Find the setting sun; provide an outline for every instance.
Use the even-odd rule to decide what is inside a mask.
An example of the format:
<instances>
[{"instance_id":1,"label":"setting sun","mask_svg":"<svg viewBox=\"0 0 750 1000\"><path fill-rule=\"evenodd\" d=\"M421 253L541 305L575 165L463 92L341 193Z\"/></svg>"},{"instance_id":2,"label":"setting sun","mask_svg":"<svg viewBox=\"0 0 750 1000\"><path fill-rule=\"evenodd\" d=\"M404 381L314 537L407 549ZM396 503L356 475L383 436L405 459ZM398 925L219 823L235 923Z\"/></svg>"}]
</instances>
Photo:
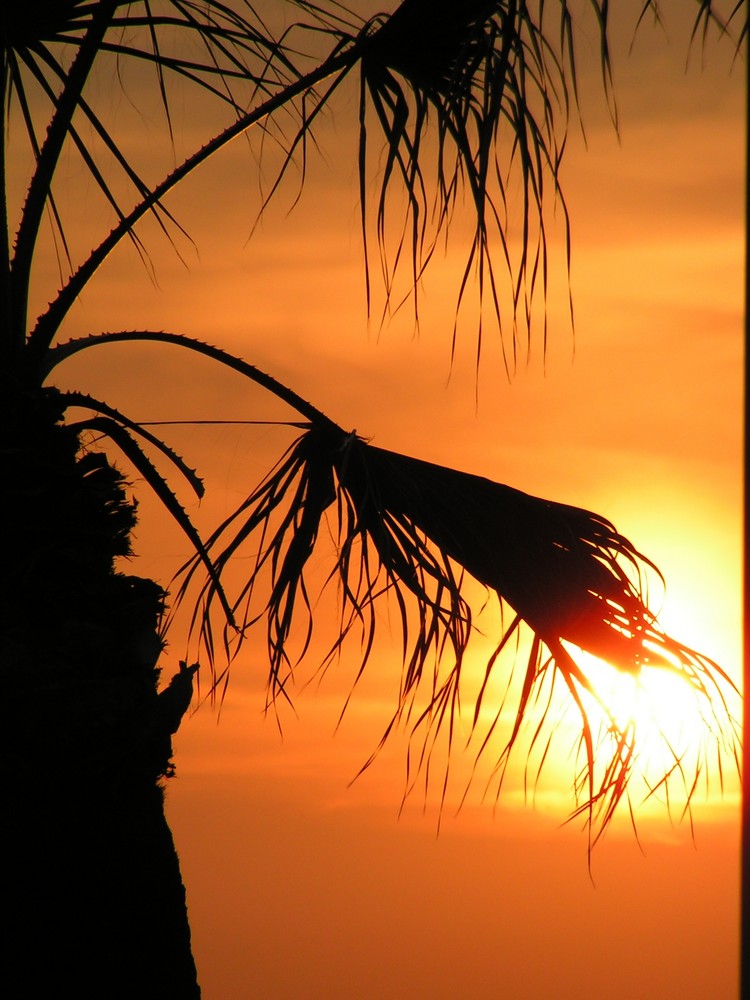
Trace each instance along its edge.
<instances>
[{"instance_id":1,"label":"setting sun","mask_svg":"<svg viewBox=\"0 0 750 1000\"><path fill-rule=\"evenodd\" d=\"M735 791L739 752L739 694L718 672L709 679L692 676L679 667L645 665L636 671L624 672L584 652L577 651L576 656L591 684L594 696L584 695L593 728L607 733L614 722L619 731L626 734L632 747L631 776L627 796L635 817L664 815L665 807L672 819L681 819L690 808L722 797L727 791L724 779L729 779L729 789Z\"/></svg>"}]
</instances>

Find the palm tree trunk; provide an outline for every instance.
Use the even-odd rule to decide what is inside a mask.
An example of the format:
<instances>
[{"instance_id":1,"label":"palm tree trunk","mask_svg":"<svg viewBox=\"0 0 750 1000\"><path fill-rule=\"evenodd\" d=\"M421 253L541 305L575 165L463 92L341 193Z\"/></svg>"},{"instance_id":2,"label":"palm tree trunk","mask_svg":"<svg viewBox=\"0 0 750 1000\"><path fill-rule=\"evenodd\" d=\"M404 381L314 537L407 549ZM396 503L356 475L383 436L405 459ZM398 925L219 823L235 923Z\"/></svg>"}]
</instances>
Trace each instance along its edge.
<instances>
[{"instance_id":1,"label":"palm tree trunk","mask_svg":"<svg viewBox=\"0 0 750 1000\"><path fill-rule=\"evenodd\" d=\"M79 787L51 793L45 788L11 796L12 819L3 834L4 860L0 889L6 910L6 928L3 995L12 1000L68 994L84 1000L151 1000L189 1000L200 997L191 949L184 889L172 838L164 814L161 790L145 780L125 790L118 781L101 787L81 781Z\"/></svg>"},{"instance_id":2,"label":"palm tree trunk","mask_svg":"<svg viewBox=\"0 0 750 1000\"><path fill-rule=\"evenodd\" d=\"M85 453L74 431L60 424L60 402L54 391L25 390L6 381L0 388L0 460L8 476L0 500L0 521L5 533L0 571L0 670L6 707L0 737L0 774L5 795L0 882L6 951L0 988L9 999L70 994L82 1000L132 998L189 1000L200 996L191 950L184 891L177 857L164 814L162 780L171 771L171 734L180 722L171 710L175 698L157 694L157 660L162 646L157 630L165 595L155 583L115 572L115 557L127 554L136 510L125 494L123 479L102 456Z\"/></svg>"}]
</instances>

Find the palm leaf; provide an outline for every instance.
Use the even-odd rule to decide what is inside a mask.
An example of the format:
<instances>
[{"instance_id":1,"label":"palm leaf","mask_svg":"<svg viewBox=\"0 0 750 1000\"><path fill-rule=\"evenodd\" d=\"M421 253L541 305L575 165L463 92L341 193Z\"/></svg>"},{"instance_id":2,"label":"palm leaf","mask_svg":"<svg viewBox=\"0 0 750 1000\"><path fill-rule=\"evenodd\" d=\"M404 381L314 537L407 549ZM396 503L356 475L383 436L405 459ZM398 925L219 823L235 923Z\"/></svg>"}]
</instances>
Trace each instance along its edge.
<instances>
[{"instance_id":1,"label":"palm leaf","mask_svg":"<svg viewBox=\"0 0 750 1000\"><path fill-rule=\"evenodd\" d=\"M309 651L314 627L314 595L322 583L308 570L324 520L337 541L328 583L338 585L341 602L337 635L322 665L328 665L353 633L359 635L362 652L360 675L369 662L377 629L376 606L385 598L395 606L403 640L403 678L395 713L383 736L384 741L401 721L409 724L418 749L409 761L416 774L429 771L430 751L442 731L452 743L467 648L475 631L472 603L464 595L465 575L484 585L507 611L474 704L472 727L476 732L493 676L507 668L501 654L530 635L512 729L493 771L500 781L527 720L543 705L532 743L546 739L545 760L549 749L548 690L558 676L581 719L581 770L575 785L591 827L605 828L626 791L635 753L635 732L622 728L600 704L608 723L603 732L595 732L585 704L598 701L595 688L575 654L577 647L632 675L647 665L676 671L690 684L704 706L707 729L723 747L736 754L737 730L725 695L734 687L718 665L664 633L649 606L648 577L661 581L659 571L607 519L583 509L534 497L493 481L372 446L341 429L314 406L265 373L218 348L167 332L129 331L77 339L49 350L46 371L82 350L133 340L170 344L214 360L261 385L296 409L306 420L304 432L244 502L204 541L198 538L162 477L141 456L128 432L134 432L166 454L185 475L191 471L143 427L102 402L71 393L63 401L90 406L101 414L90 426L109 435L129 455L190 537L197 555L182 568L177 604L198 587L191 624L215 671L214 609L219 604L223 650L232 662L252 628L264 621L269 655L269 698L290 697L288 686L298 661ZM235 596L227 597L226 575L231 564L249 557L251 568ZM509 684L476 756L487 753L511 692ZM694 783L675 752L673 771L682 775L689 799ZM229 678L226 669L214 674L214 688ZM208 575L199 583L201 566Z\"/></svg>"},{"instance_id":2,"label":"palm leaf","mask_svg":"<svg viewBox=\"0 0 750 1000\"><path fill-rule=\"evenodd\" d=\"M146 481L175 521L182 529L190 542L213 585L214 591L227 617L228 624L233 625L232 612L212 563L198 533L189 517L167 482L120 420L116 420L106 416L95 416L75 422L72 426L76 432L87 430L104 435L116 444ZM160 441L161 451L169 454L172 459L176 458ZM140 433L153 441L153 437L140 428Z\"/></svg>"},{"instance_id":3,"label":"palm leaf","mask_svg":"<svg viewBox=\"0 0 750 1000\"><path fill-rule=\"evenodd\" d=\"M176 220L162 207L160 192L155 198L122 148L83 95L92 69L110 56L118 61L118 73L129 63L153 65L170 135L171 129L167 76L179 77L227 105L237 118L256 94L285 88L297 75L283 47L271 36L250 5L231 6L215 0L205 4L187 0L126 3L121 0L57 3L34 0L26 5L11 4L2 16L4 58L9 69L8 108L16 96L34 156L34 167L14 243L8 294L13 327L8 335L20 348L26 336L26 305L33 257L45 209L51 208L56 238L66 242L63 218L53 199L53 183L62 149L70 139L117 218L117 241L125 236L135 240L139 252L144 253L133 232L134 220L150 211L164 230ZM135 217L116 192L123 178L143 208ZM120 175L105 176L98 164L94 138L111 158ZM91 126L92 138L84 141L73 121L80 115ZM40 109L40 95L46 102L48 113ZM242 95L235 95L234 87L242 85Z\"/></svg>"},{"instance_id":4,"label":"palm leaf","mask_svg":"<svg viewBox=\"0 0 750 1000\"><path fill-rule=\"evenodd\" d=\"M164 455L182 475L192 488L198 498L202 498L205 491L204 486L195 469L190 468L180 456L164 441L149 431L140 423L132 420L110 405L87 394L71 391L60 393L60 401L66 410L71 406L90 409L112 421L120 427L141 437ZM83 429L84 425L89 427L89 422L85 420L78 424L67 424L73 429Z\"/></svg>"},{"instance_id":5,"label":"palm leaf","mask_svg":"<svg viewBox=\"0 0 750 1000\"><path fill-rule=\"evenodd\" d=\"M482 352L484 329L482 305L487 301L500 334L506 370L510 375L531 349L532 313L535 303L541 312L542 346L547 346L546 308L549 260L547 212L552 207L563 223L568 269L570 262L570 225L560 177L571 107L578 108L578 38L590 30L597 37L604 90L616 125L609 50L609 0L591 0L580 9L563 0L553 5L515 0L404 0L391 15L371 20L362 57L359 120L360 201L368 303L371 289L367 210L372 168L367 150L373 115L385 143L376 204L376 234L385 294L384 312L398 308L412 295L417 324L419 284L438 245L446 237L460 197L466 193L474 228L458 287L454 328L454 351L460 308L471 286L478 298L477 364ZM711 24L725 33L744 5L739 2L725 23L710 0L699 0L693 32L705 34ZM406 199L403 222L389 242L389 204L400 188ZM397 297L396 274L405 260L410 270L406 296ZM520 202L508 195L513 180L520 181ZM650 9L658 15L658 5L647 1L640 16ZM582 19L587 7L592 16L590 24Z\"/></svg>"},{"instance_id":6,"label":"palm leaf","mask_svg":"<svg viewBox=\"0 0 750 1000\"><path fill-rule=\"evenodd\" d=\"M329 425L311 425L243 504L205 542L216 572L198 591L195 616L205 637L212 636L211 618L217 583L246 545L252 546L251 570L231 605L240 633L224 629L225 648L235 657L252 626L265 621L271 697L289 697L289 683L298 662L309 649L313 630L313 592L320 585L308 568L324 520L332 522L337 554L328 580L337 584L341 598L340 632L323 665L329 661L354 629L361 635L363 671L371 654L376 627L375 606L384 597L396 606L403 640L404 662L399 703L383 738L401 721L408 720L417 746L414 769L428 769L432 746L442 731L450 747L458 714L466 652L475 631L471 604L463 594L464 573L485 586L510 612L510 623L501 630L473 711L475 730L491 676L501 668L500 652L525 629L532 639L511 731L495 769L500 776L550 674L559 675L581 720L581 772L576 784L591 827L605 828L627 788L635 751L635 733L610 717L605 734L598 733L589 718L585 699L597 699L595 688L575 654L575 646L604 659L623 671L637 672L646 664L680 672L704 700L718 740L736 749L736 728L723 693L733 686L719 666L665 634L648 606L645 581L656 570L609 521L583 509L543 500L489 480L374 447ZM182 598L195 577L196 560L183 567ZM538 739L547 715L544 710L534 740ZM435 660L448 664L442 673L434 669ZM478 754L490 745L488 732ZM609 756L601 766L602 745ZM426 704L417 708L420 691Z\"/></svg>"},{"instance_id":7,"label":"palm leaf","mask_svg":"<svg viewBox=\"0 0 750 1000\"><path fill-rule=\"evenodd\" d=\"M517 365L517 324L520 315L529 324L531 303L539 286L546 297L547 248L545 175L551 179L553 194L567 216L557 179L567 123L569 86L575 86L574 40L566 2L560 5L559 26L560 51L539 14L525 3L482 0L461 4L406 0L386 21L374 23L363 58L360 106L360 188L364 233L368 165L367 152L368 120L366 105L370 101L386 142L387 154L378 198L377 230L386 290L386 309L391 306L395 274L403 252L411 260L411 289L416 302L418 285L440 237L446 232L462 189L468 190L475 230L459 285L457 315L471 280L475 279L480 303L488 295L499 325L504 301L495 262L503 261L509 281L511 346L505 365L509 370ZM387 244L386 214L391 188L400 181L407 194L407 219L391 258ZM506 202L506 191L510 172L517 170L521 180L521 251L514 260ZM425 174L425 161L433 156L432 178ZM436 134L433 152L426 149L432 128ZM600 30L606 38L606 4ZM480 317L477 335L481 353L482 322Z\"/></svg>"}]
</instances>

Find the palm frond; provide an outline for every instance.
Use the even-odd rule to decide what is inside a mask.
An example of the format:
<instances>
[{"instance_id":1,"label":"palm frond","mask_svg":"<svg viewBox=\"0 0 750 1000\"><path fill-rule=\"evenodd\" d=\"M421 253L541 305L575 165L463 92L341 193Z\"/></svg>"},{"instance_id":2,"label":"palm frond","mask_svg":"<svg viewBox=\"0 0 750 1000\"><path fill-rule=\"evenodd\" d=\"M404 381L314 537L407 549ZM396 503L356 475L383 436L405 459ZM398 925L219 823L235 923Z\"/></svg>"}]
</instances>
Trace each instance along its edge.
<instances>
[{"instance_id":1,"label":"palm frond","mask_svg":"<svg viewBox=\"0 0 750 1000\"><path fill-rule=\"evenodd\" d=\"M383 313L400 308L411 296L417 325L419 288L426 268L451 227L457 207L465 197L474 229L458 284L453 339L455 351L459 313L471 289L475 289L479 316L476 327L477 365L483 349L485 301L500 336L506 370L511 375L531 349L534 306L541 316L542 348L547 349L547 301L550 260L549 211L554 209L562 228L568 270L570 265L570 224L560 178L571 109L578 110L578 45L586 33L598 41L603 88L615 127L617 120L610 61L608 0L591 0L585 5L531 3L526 0L438 0L404 0L391 15L375 17L368 26L362 58L359 117L360 202L368 306L370 301L372 255L368 246L368 195L375 168L369 153L370 134L378 129L385 143L385 155L380 161L375 216L379 263L385 290ZM699 0L693 31L704 35L713 24L724 33L746 5L738 4L725 23L710 0ZM391 231L388 222L401 194L405 203L401 222ZM409 270L405 293L395 280L402 266ZM658 15L658 4L647 0L640 17L649 9Z\"/></svg>"},{"instance_id":2,"label":"palm frond","mask_svg":"<svg viewBox=\"0 0 750 1000\"><path fill-rule=\"evenodd\" d=\"M393 13L366 21L341 3L286 2L306 17L276 37L252 4L189 0L68 0L58 3L32 0L26 5L6 5L0 23L8 68L5 112L15 93L32 147L35 168L15 240L7 310L14 349L21 349L27 332L25 312L33 253L44 211L49 208L57 240L65 247L64 212L54 201L52 185L63 146L70 138L116 216L114 229L77 268L70 262L71 276L31 335L34 355L50 344L68 308L103 260L123 238L131 238L147 260L133 229L150 212L166 232L176 222L163 208L163 197L198 165L249 127L273 128L286 153L271 196L295 154L305 155L315 122L346 75L361 63L359 163L368 302L370 285L367 211L373 114L387 147L375 217L387 308L399 305L395 273L407 261L415 306L420 279L466 194L475 228L458 283L456 318L472 286L508 335L502 341L509 373L517 366L522 348L529 349L532 306L539 295L545 341L548 267L547 208L556 203L568 241L568 220L558 182L570 104L577 96L576 42L581 29L567 0L552 8L519 0L474 0L464 3L403 0ZM180 79L227 108L234 121L151 190L84 94L93 65L106 65L114 60L123 86L127 65L153 67L157 92L171 137L170 79ZM608 2L588 0L598 34L605 87L609 92ZM393 247L389 240L391 196L400 185L406 193L406 217ZM115 168L116 181L98 166L96 151L72 124L78 114ZM713 3L701 0L695 28L717 20ZM521 206L507 197L513 176L520 180ZM295 123L290 138L276 122L283 113ZM480 307L476 347L481 355L484 322ZM32 83L50 114L41 111L29 93ZM138 204L128 209L123 191L135 195ZM315 88L330 76L334 82L318 95Z\"/></svg>"},{"instance_id":3,"label":"palm frond","mask_svg":"<svg viewBox=\"0 0 750 1000\"><path fill-rule=\"evenodd\" d=\"M109 421L113 421L120 427L141 437L163 454L182 475L189 484L198 498L203 497L205 490L202 480L198 476L196 470L188 466L182 458L164 441L152 433L141 423L130 419L114 407L85 393L69 391L60 393L60 400L66 410L71 406L89 409L104 417ZM90 421L84 420L78 427L90 426ZM76 429L76 423L68 425Z\"/></svg>"},{"instance_id":4,"label":"palm frond","mask_svg":"<svg viewBox=\"0 0 750 1000\"><path fill-rule=\"evenodd\" d=\"M370 658L377 628L376 607L384 597L396 609L403 639L403 672L398 703L384 740L399 722L408 721L417 747L415 769L427 768L435 740L443 732L450 746L458 716L467 649L476 630L471 602L464 596L465 576L483 584L509 612L476 699L472 727L476 729L491 677L501 669L500 653L525 630L531 640L512 728L495 769L501 778L513 748L551 676L558 676L581 719L581 772L575 784L591 827L605 828L626 792L635 749L635 731L620 725L600 702L608 721L603 733L590 720L587 704L598 701L596 689L575 654L576 646L632 674L647 665L678 671L705 701L719 741L736 748L736 728L723 693L733 685L718 665L663 633L648 605L646 576L658 572L608 520L585 510L543 500L489 480L374 447L332 425L310 425L258 487L205 542L217 575L199 588L193 621L210 653L215 647L212 621L217 579L223 581L229 566L243 552L253 566L230 605L240 633L224 628L224 648L235 657L253 626L265 621L271 699L289 696L289 684L299 661L309 651L313 630L314 594L320 585L309 564L324 523L336 541L336 556L327 582L337 584L341 605L338 635L324 662L325 667L352 632L358 633L362 651L360 674ZM180 599L184 598L199 566L195 560L183 567ZM535 740L548 718L543 710Z\"/></svg>"},{"instance_id":5,"label":"palm frond","mask_svg":"<svg viewBox=\"0 0 750 1000\"><path fill-rule=\"evenodd\" d=\"M173 170L121 219L101 242L78 267L51 302L46 312L39 317L27 340L27 353L30 367L44 367L45 354L56 336L62 321L80 293L115 247L126 237L130 235L139 221L161 203L164 196L199 166L239 135L311 91L322 81L339 73L346 73L356 61L358 49L355 44L341 51L337 49L332 56L317 66L307 75L282 88L228 126L197 150Z\"/></svg>"},{"instance_id":6,"label":"palm frond","mask_svg":"<svg viewBox=\"0 0 750 1000\"><path fill-rule=\"evenodd\" d=\"M143 477L176 523L186 535L200 563L212 581L216 596L227 617L227 623L232 626L232 612L222 586L198 532L167 481L135 439L134 433L143 438L169 459L185 477L200 497L203 490L202 484L195 474L167 444L135 422L129 420L113 408L88 396L74 393L61 395L62 405L88 406L100 414L69 423L69 429L77 435L86 430L109 439L115 444Z\"/></svg>"},{"instance_id":7,"label":"palm frond","mask_svg":"<svg viewBox=\"0 0 750 1000\"><path fill-rule=\"evenodd\" d=\"M720 34L730 36L735 43L738 53L747 35L748 23L748 6L745 0L738 0L726 14L722 11L717 10L717 3L713 0L697 0L698 10L695 17L692 35L693 39L700 37L704 46L711 27L717 29ZM656 7L655 3L648 6Z\"/></svg>"},{"instance_id":8,"label":"palm frond","mask_svg":"<svg viewBox=\"0 0 750 1000\"><path fill-rule=\"evenodd\" d=\"M7 106L12 109L14 97L23 117L33 156L33 171L17 230L11 263L11 309L14 341L21 345L26 334L26 307L33 255L45 210L51 208L56 238L65 242L65 225L53 197L53 184L63 146L70 140L118 220L118 234L136 240L125 190L143 202L164 230L175 222L158 197L149 199L150 191L126 152L84 95L94 67L115 66L123 86L125 66L152 64L169 131L172 135L168 76L179 78L226 105L236 120L258 93L267 96L298 78L284 48L275 40L250 4L231 5L214 0L204 3L191 0L144 0L134 3L112 0L52 3L34 0L26 5L12 4L2 16L2 37L5 65L9 68ZM116 169L107 176L96 161L103 152ZM85 139L80 135L80 118L90 127L91 136Z\"/></svg>"},{"instance_id":9,"label":"palm frond","mask_svg":"<svg viewBox=\"0 0 750 1000\"><path fill-rule=\"evenodd\" d=\"M369 185L368 142L368 102L372 108L387 145L377 209L377 233L388 308L393 304L394 280L402 255L410 260L410 288L416 307L419 283L438 242L446 234L459 198L467 192L474 228L457 294L457 315L471 282L475 282L480 305L488 297L499 326L510 336L505 368L512 371L518 363L520 320L528 339L532 301L539 290L544 304L547 282L547 177L554 201L561 207L567 235L568 223L558 177L569 111L569 91L576 81L574 34L567 3L561 4L557 34L547 30L542 11L524 2L481 0L463 4L406 0L388 19L373 22L363 58L360 104L360 194L366 240L366 192ZM394 252L388 246L386 219L391 189L400 184L407 197L406 219ZM513 232L508 211L508 185L515 172L520 179L519 251L513 250ZM601 20L602 37L606 39L606 6L593 1ZM479 353L482 346L481 308L476 338ZM499 275L505 272L510 284L504 297ZM502 317L505 300L510 304L509 317ZM425 169L432 158L431 175Z\"/></svg>"},{"instance_id":10,"label":"palm frond","mask_svg":"<svg viewBox=\"0 0 750 1000\"><path fill-rule=\"evenodd\" d=\"M398 701L383 741L402 723L410 728L409 783L429 772L433 750L442 735L451 747L458 722L469 644L477 633L475 608L465 586L471 578L496 597L501 613L495 650L487 660L484 678L474 695L470 729L479 739L476 761L492 752L510 709L512 722L492 771L500 787L514 747L529 724L535 725L531 744L543 746L540 769L546 759L555 725L550 706L556 678L580 719L579 766L574 786L593 839L607 826L627 790L636 755L635 727L618 722L600 698L578 650L590 653L630 676L649 666L676 672L692 687L719 752L737 753L737 727L727 699L734 685L717 664L663 632L650 606L649 579L662 583L658 569L607 519L583 509L534 497L490 480L375 447L346 432L296 393L251 365L210 345L165 332L127 331L72 340L49 351L44 373L82 350L127 341L164 343L196 352L267 388L304 417L303 433L241 505L205 540L200 539L165 481L134 442L133 433L160 450L185 474L186 466L144 427L98 400L78 394L65 396L65 403L88 406L101 414L84 424L109 436L128 455L189 536L196 554L180 571L177 605L192 594L194 605L190 628L207 655L214 676L213 691L228 682L229 668L253 629L264 625L269 658L269 705L279 698L291 699L290 685L299 661L312 649L317 593L328 584L337 586L340 604L337 633L321 663L325 670L350 638L360 639L360 677L370 660L381 621L378 610L383 601L395 612L402 639L403 666ZM324 583L315 553L322 533L335 539L335 556ZM663 783L673 774L681 777L689 801L696 779L676 750ZM514 646L523 665L517 693L507 655ZM250 565L240 586L229 586L231 565ZM507 675L506 695L498 701L495 692L497 675ZM216 660L219 643L229 664L219 671ZM696 772L708 768L703 750L695 762ZM592 704L603 723L591 720Z\"/></svg>"}]
</instances>

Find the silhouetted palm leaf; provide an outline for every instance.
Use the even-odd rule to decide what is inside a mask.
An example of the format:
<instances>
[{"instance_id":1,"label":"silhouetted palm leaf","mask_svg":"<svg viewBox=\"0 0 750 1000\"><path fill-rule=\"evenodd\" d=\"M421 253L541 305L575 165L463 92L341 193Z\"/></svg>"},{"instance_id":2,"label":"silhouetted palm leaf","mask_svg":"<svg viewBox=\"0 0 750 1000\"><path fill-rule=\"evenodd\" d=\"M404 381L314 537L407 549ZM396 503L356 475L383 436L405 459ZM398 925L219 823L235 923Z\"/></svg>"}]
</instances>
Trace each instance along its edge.
<instances>
[{"instance_id":1,"label":"silhouetted palm leaf","mask_svg":"<svg viewBox=\"0 0 750 1000\"><path fill-rule=\"evenodd\" d=\"M329 424L309 427L241 506L205 542L220 580L233 559L250 544L253 569L231 606L241 634L224 630L225 647L237 651L252 624L266 622L272 696L288 696L288 684L296 665L289 648L295 627L301 631L294 646L300 659L307 652L313 631L313 593L321 584L310 577L309 562L325 520L336 539L336 559L328 580L337 584L342 605L339 635L329 655L329 661L354 628L361 634L363 670L370 656L376 628L375 604L387 597L398 609L404 645L404 666L399 704L386 736L400 719L411 716L413 734L420 739L419 761L426 767L436 734L445 728L450 743L459 705L465 654L474 630L471 605L463 595L464 574L485 585L509 611L472 713L476 728L490 676L500 667L500 652L527 627L531 640L514 723L497 765L502 772L521 730L536 709L540 691L552 670L561 678L580 714L583 763L578 789L590 821L604 828L626 790L635 748L635 732L621 728L611 716L604 740L589 720L584 695L597 701L596 689L566 643L607 660L622 671L637 672L645 664L679 671L704 700L718 739L736 753L736 729L723 696L733 685L717 665L662 632L644 597L644 574L655 569L609 521L582 509L542 500L489 480L379 449ZM197 618L207 649L214 650L210 612L218 588L212 579L199 590ZM184 596L198 565L185 567ZM426 688L426 707L415 710L416 696ZM535 739L540 737L547 715L543 710ZM597 754L602 744L609 755L603 765ZM444 673L434 670L435 660L447 663ZM504 705L492 709L498 720Z\"/></svg>"},{"instance_id":2,"label":"silhouetted palm leaf","mask_svg":"<svg viewBox=\"0 0 750 1000\"><path fill-rule=\"evenodd\" d=\"M476 280L480 302L487 293L500 322L502 298L496 275L496 262L502 261L510 279L512 355L505 364L516 366L516 323L520 311L527 322L538 280L546 293L547 247L545 224L545 176L549 177L555 198L559 198L558 171L568 113L568 69L575 87L575 67L567 4L560 4L560 50L535 11L524 2L429 3L424 0L407 0L370 36L363 59L360 107L360 182L363 211L366 203L367 131L366 98L371 101L388 146L376 218L387 293L391 294L393 275L403 248L410 258L414 293L439 237L447 227L463 187L468 190L476 228L458 291L459 306L472 278ZM390 186L399 177L408 194L408 222L391 264L386 243L386 208ZM514 167L521 180L521 251L516 260L511 252L505 186ZM434 159L434 177L425 177L425 160ZM433 149L427 146L431 128L437 133ZM606 7L602 27L606 32ZM570 66L564 64L569 50Z\"/></svg>"},{"instance_id":3,"label":"silhouetted palm leaf","mask_svg":"<svg viewBox=\"0 0 750 1000\"><path fill-rule=\"evenodd\" d=\"M129 236L141 248L128 217L131 207L122 205L121 180L128 181L134 194L164 229L174 221L157 198L148 199L151 189L140 177L130 158L83 94L94 64L104 66L108 58L121 74L129 63L152 65L170 133L171 129L167 77L172 75L198 87L200 92L220 99L237 117L254 95L285 86L296 76L288 57L249 4L204 3L193 0L153 0L134 3L121 0L104 0L54 3L43 0L31 0L26 4L6 4L2 16L2 36L8 75L8 96L17 100L36 164L18 228L12 262L12 296L16 305L13 337L21 344L26 334L25 302L34 251L44 210L50 207L57 234L65 246L65 228L53 195L53 180L64 144L70 139L119 221L120 236ZM95 139L119 168L121 178L104 173L98 166ZM80 119L90 126L90 136L81 138ZM234 86L243 86L242 98L235 97ZM46 104L46 111L40 109L40 97Z\"/></svg>"},{"instance_id":4,"label":"silhouetted palm leaf","mask_svg":"<svg viewBox=\"0 0 750 1000\"><path fill-rule=\"evenodd\" d=\"M521 304L527 320L537 282L546 285L546 239L543 219L545 174L550 176L554 194L568 103L566 67L575 81L573 34L566 2L560 5L559 38L522 2L427 3L422 0L405 0L393 14L367 23L337 4L290 3L313 18L290 29L287 43L276 41L251 6L174 0L127 4L112 0L50 7L39 0L28 7L33 14L9 18L6 33L11 87L19 101L37 164L18 235L13 264L16 299L23 300L38 230L62 146L69 136L117 218L114 230L87 261L75 271L32 340L37 350L51 341L68 307L114 245L126 236L138 242L133 229L141 216L150 211L165 230L174 221L162 207L162 198L182 177L238 133L282 111L295 115L299 124L286 144L282 176L294 153L304 154L316 120L351 69L361 65L360 164L363 223L367 200L367 98L374 110L388 150L376 218L388 299L391 295L394 269L405 252L410 257L414 290L439 236L446 231L462 186L467 188L475 219L475 235L458 292L460 303L476 266L480 299L488 292L499 320L502 299L495 282L497 261L503 261L511 277L512 327ZM111 56L120 61L152 64L170 130L167 76L179 77L220 99L236 114L236 122L151 190L83 94L91 66ZM386 209L389 189L398 177L405 183L409 207L409 234L398 242L390 265L386 241ZM511 167L518 167L523 189L522 249L514 262L506 236L505 185ZM82 115L139 200L133 211L122 204L119 186L97 166L93 148L74 123L75 114ZM34 81L52 109L52 127L43 140L37 131L27 80ZM205 59L186 58L182 37L194 37L205 49ZM433 182L422 176L427 153L436 160ZM606 4L593 0L606 39ZM56 204L52 203L53 219L64 244L64 225ZM436 147L429 151L427 138L434 127ZM235 97L233 87L244 83L243 98ZM311 66L303 73L292 61ZM499 141L505 166L497 161ZM327 79L320 95L314 88Z\"/></svg>"}]
</instances>

